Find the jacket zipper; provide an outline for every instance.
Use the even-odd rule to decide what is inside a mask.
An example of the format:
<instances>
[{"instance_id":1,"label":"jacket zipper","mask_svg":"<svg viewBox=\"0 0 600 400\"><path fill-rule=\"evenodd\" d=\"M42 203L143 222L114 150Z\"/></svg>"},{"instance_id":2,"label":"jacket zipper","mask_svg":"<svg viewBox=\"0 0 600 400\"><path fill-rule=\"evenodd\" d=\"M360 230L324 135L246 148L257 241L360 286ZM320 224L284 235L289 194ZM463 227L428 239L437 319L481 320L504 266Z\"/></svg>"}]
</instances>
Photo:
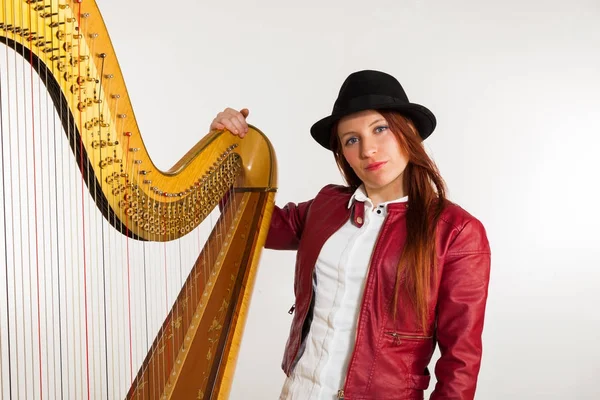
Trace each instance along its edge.
<instances>
[{"instance_id":1,"label":"jacket zipper","mask_svg":"<svg viewBox=\"0 0 600 400\"><path fill-rule=\"evenodd\" d=\"M359 330L361 325L361 321L363 317L363 310L365 298L363 295L363 301L360 308L359 317L357 328L355 336L355 341L350 362L348 365L348 369L343 384L342 389L338 390L338 394L337 395L338 399L343 399L348 375L351 370L356 354L355 353L358 335ZM377 237L371 260L375 260L374 256L379 254L381 245L381 241L380 240L382 236L388 220L389 214L384 221ZM376 264L370 262L365 289L368 287L369 283L372 279L374 268L371 268L371 266Z\"/></svg>"},{"instance_id":2,"label":"jacket zipper","mask_svg":"<svg viewBox=\"0 0 600 400\"><path fill-rule=\"evenodd\" d=\"M394 338L395 345L396 344L400 344L402 340L400 339L429 339L433 337L431 336L413 335L409 335L401 334L397 332L386 332L384 333Z\"/></svg>"}]
</instances>

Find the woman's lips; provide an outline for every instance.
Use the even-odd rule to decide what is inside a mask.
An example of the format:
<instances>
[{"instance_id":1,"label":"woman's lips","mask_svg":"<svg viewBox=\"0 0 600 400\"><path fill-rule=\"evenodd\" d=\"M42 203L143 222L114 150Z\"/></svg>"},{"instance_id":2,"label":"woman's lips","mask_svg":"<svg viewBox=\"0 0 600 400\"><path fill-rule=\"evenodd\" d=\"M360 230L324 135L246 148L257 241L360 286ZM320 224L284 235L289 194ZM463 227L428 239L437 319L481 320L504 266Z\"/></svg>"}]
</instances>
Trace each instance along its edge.
<instances>
[{"instance_id":1,"label":"woman's lips","mask_svg":"<svg viewBox=\"0 0 600 400\"><path fill-rule=\"evenodd\" d=\"M386 163L387 162L377 162L367 165L366 168L364 168L370 171L374 171L379 169L383 167Z\"/></svg>"}]
</instances>

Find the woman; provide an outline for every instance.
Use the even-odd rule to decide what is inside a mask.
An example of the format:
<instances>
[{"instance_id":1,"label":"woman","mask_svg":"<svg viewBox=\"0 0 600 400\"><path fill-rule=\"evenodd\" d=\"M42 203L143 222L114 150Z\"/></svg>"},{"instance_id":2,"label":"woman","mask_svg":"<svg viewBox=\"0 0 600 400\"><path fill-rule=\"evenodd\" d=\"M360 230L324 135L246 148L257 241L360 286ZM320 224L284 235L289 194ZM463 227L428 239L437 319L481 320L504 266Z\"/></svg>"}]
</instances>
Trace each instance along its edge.
<instances>
[{"instance_id":1,"label":"woman","mask_svg":"<svg viewBox=\"0 0 600 400\"><path fill-rule=\"evenodd\" d=\"M280 399L422 399L430 380L428 366L437 343L442 355L435 367L437 383L431 399L474 399L482 351L481 341L490 270L490 251L484 227L477 219L446 199L444 183L434 163L425 152L422 143L434 130L437 120L427 108L410 102L399 82L390 75L376 71L360 71L350 75L342 86L331 115L312 125L311 135L322 146L331 150L349 187L327 185L310 201L274 209L266 248L297 250L295 278L295 312L281 368L288 375ZM211 129L226 129L243 137L247 129L248 110L225 109L211 124Z\"/></svg>"}]
</instances>

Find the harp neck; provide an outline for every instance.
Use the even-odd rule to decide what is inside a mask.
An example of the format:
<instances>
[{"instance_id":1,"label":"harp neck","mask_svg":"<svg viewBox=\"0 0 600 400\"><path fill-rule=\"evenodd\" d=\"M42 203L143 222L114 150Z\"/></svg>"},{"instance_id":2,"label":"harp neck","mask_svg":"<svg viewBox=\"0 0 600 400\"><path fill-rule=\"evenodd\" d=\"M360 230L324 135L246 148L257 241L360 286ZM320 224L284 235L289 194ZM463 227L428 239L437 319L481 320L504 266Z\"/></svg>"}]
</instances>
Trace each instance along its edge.
<instances>
[{"instance_id":1,"label":"harp neck","mask_svg":"<svg viewBox=\"0 0 600 400\"><path fill-rule=\"evenodd\" d=\"M156 241L174 240L190 232L202 222L230 186L238 186L251 190L274 190L277 181L275 154L270 143L262 132L253 127L244 140L224 132L212 132L205 137L168 171L160 171L150 158L137 122L116 55L96 2L92 0L62 3L27 0L7 0L0 10L0 35L4 41L22 53L45 80L67 132L71 134L69 140L90 191L98 198L98 206L104 210L105 217L123 233L134 238Z\"/></svg>"}]
</instances>

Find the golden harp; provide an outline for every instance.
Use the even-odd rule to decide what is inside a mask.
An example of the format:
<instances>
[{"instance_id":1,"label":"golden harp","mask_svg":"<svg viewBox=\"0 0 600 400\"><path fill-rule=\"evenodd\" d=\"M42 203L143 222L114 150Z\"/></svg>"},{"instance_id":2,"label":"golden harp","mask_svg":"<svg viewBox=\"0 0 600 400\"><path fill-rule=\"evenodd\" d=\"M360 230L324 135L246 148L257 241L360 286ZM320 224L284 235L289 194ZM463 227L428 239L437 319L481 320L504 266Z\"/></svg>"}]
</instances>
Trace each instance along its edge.
<instances>
[{"instance_id":1,"label":"golden harp","mask_svg":"<svg viewBox=\"0 0 600 400\"><path fill-rule=\"evenodd\" d=\"M193 399L227 398L261 248L266 238L276 190L276 161L272 147L264 135L253 127L243 141L227 132L209 133L169 171L158 171L146 151L111 43L95 0L1 0L0 15L0 71L2 194L0 208L0 258L0 398L70 398Z\"/></svg>"}]
</instances>

